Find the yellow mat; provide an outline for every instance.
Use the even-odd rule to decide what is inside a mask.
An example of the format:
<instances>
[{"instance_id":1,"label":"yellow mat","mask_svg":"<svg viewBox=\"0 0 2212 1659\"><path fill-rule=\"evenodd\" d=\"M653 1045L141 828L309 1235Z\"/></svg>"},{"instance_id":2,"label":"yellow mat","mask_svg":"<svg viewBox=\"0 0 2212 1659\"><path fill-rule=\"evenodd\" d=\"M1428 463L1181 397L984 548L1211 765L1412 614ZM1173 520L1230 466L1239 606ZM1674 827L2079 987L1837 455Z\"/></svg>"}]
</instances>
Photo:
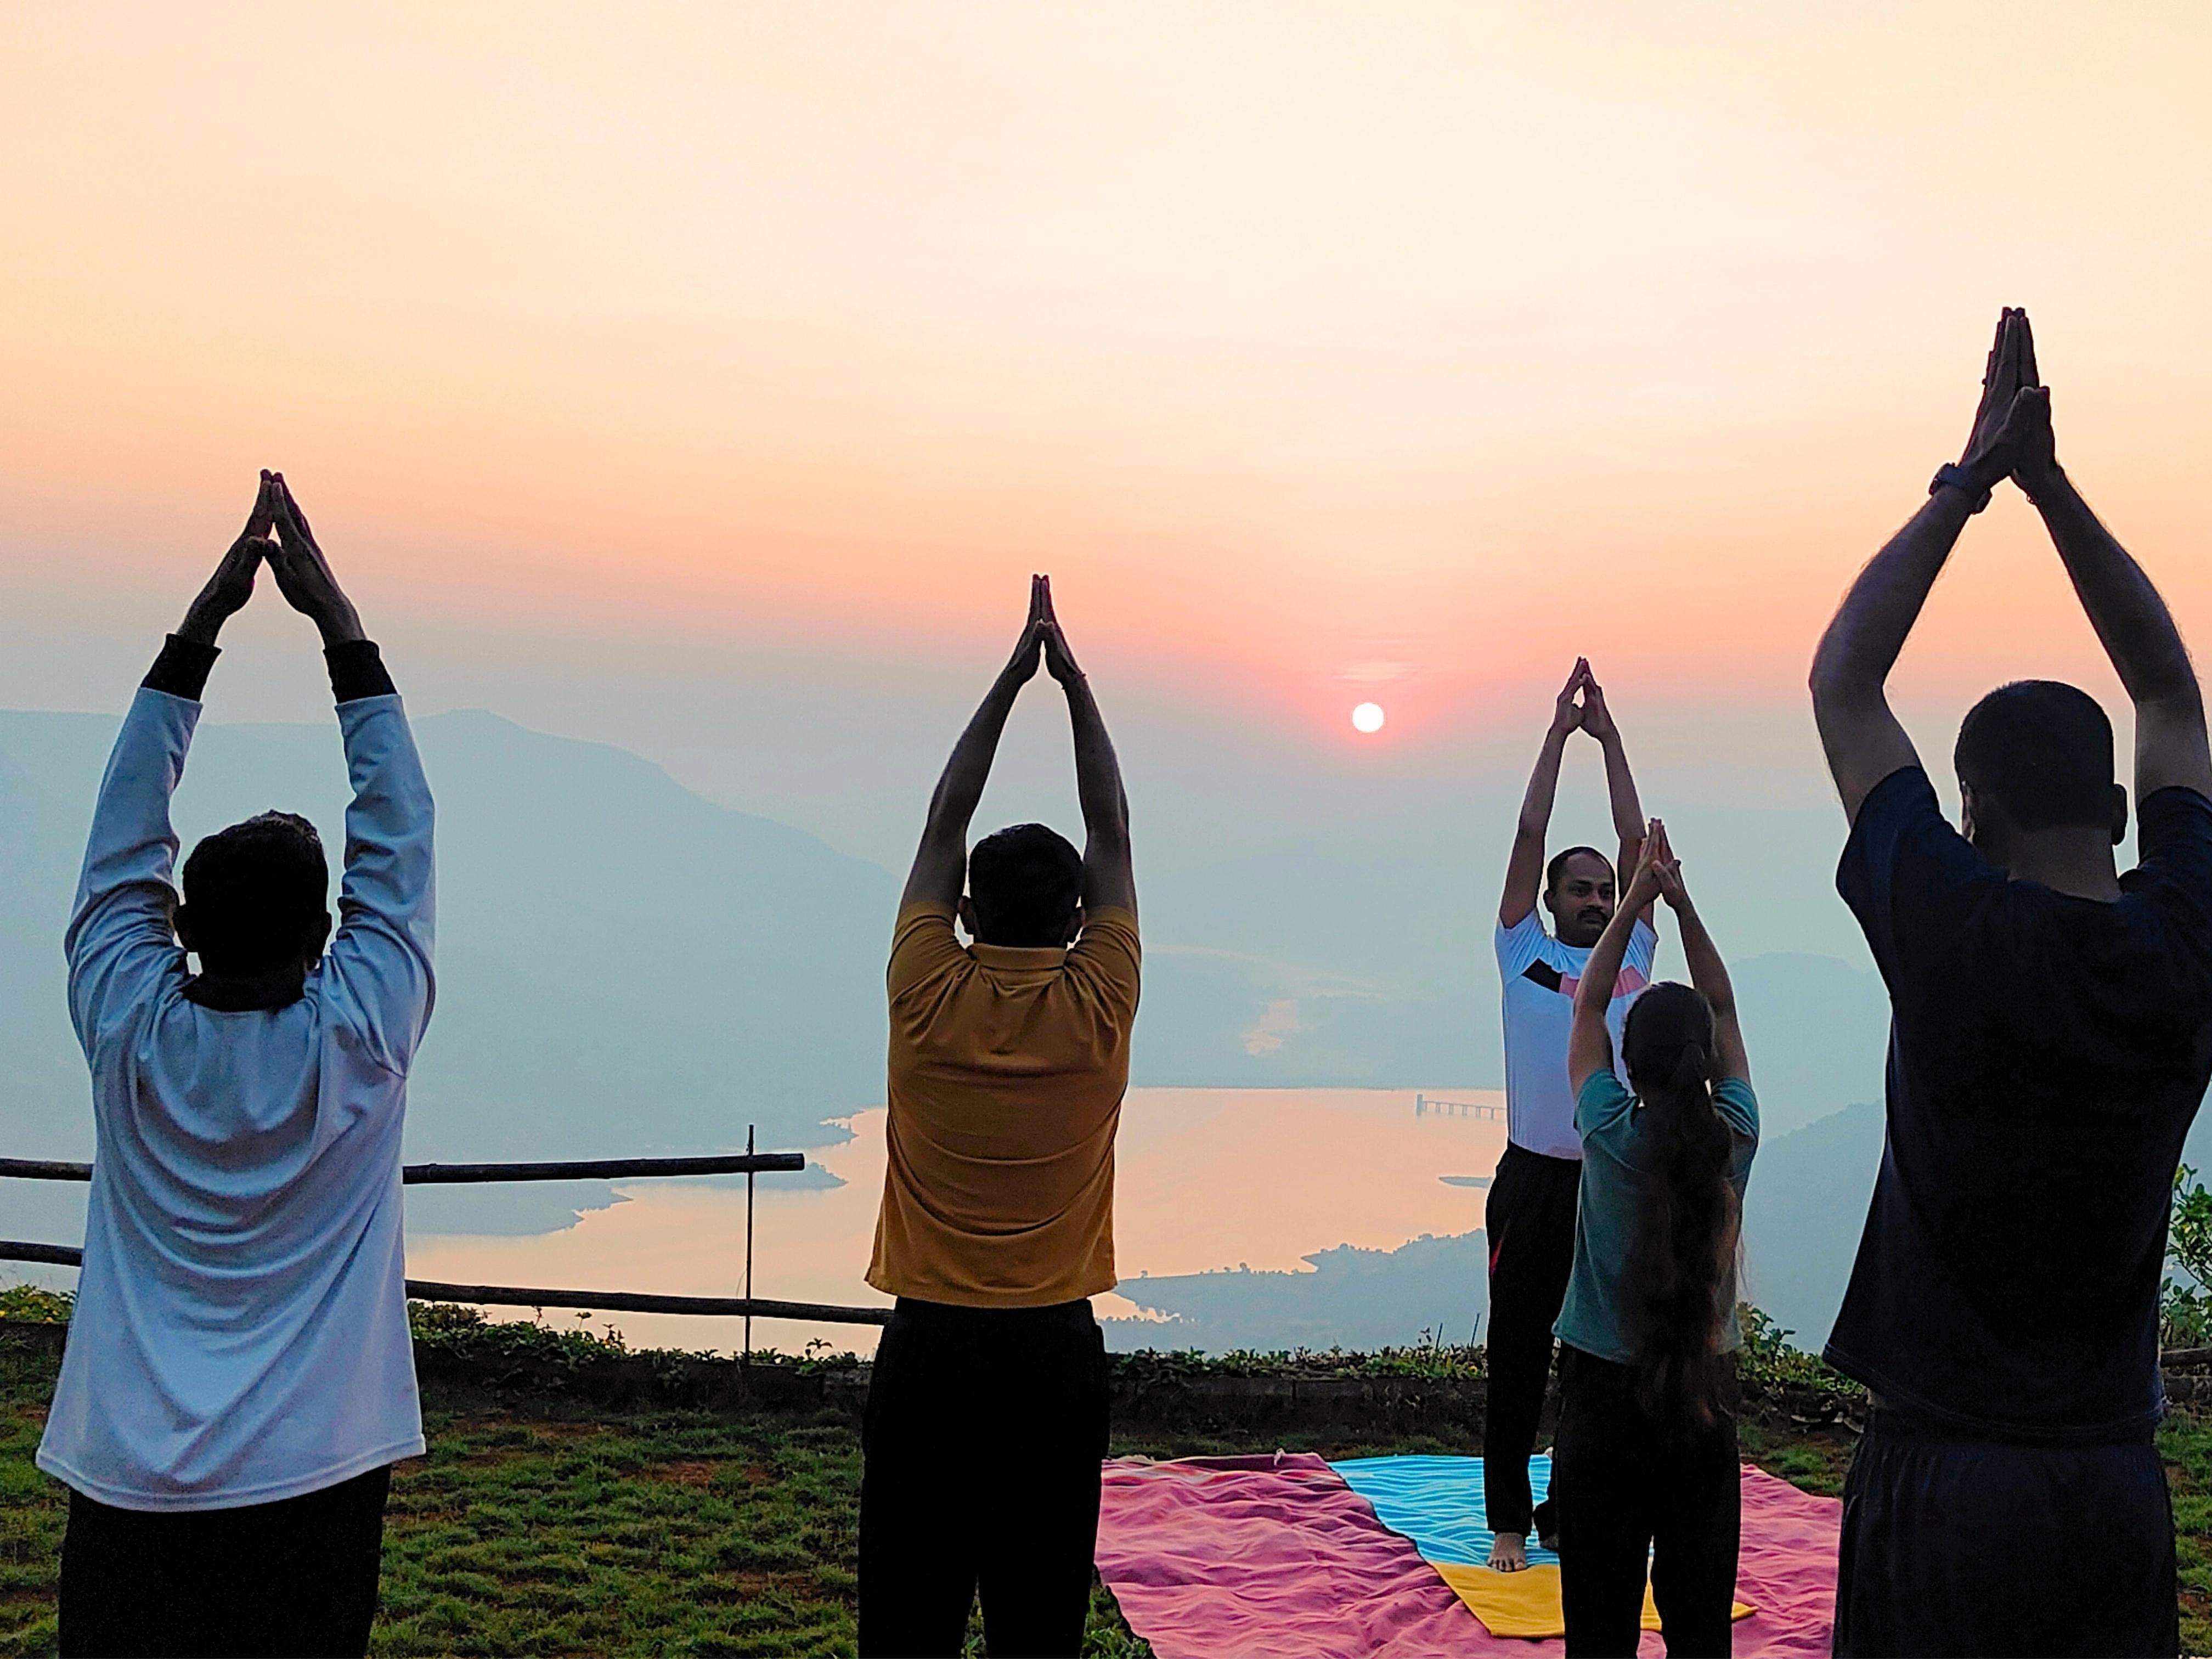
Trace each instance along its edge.
<instances>
[{"instance_id":1,"label":"yellow mat","mask_svg":"<svg viewBox=\"0 0 2212 1659\"><path fill-rule=\"evenodd\" d=\"M1485 1567L1454 1564L1431 1563L1455 1592L1489 1631L1498 1637L1541 1638L1565 1635L1559 1568L1555 1565L1536 1565L1515 1573L1504 1573ZM1661 1622L1647 1582L1642 1621L1643 1629L1659 1632ZM1732 1603L1732 1620L1744 1619L1755 1609L1740 1601Z\"/></svg>"}]
</instances>

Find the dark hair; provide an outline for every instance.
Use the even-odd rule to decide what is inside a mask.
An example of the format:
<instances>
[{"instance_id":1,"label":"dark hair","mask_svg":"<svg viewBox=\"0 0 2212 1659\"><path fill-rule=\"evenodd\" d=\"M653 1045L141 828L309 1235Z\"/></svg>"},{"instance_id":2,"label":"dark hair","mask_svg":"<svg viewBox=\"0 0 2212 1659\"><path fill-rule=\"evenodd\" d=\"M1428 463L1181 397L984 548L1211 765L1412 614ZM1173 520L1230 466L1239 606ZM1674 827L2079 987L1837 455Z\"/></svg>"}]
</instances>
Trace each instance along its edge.
<instances>
[{"instance_id":1,"label":"dark hair","mask_svg":"<svg viewBox=\"0 0 2212 1659\"><path fill-rule=\"evenodd\" d=\"M2033 831L2063 826L2108 827L2113 812L2114 740L2111 721L2096 701L2081 690L2059 682L2029 680L2012 683L1989 693L1969 711L1961 725L1954 755L1960 780L1993 800L2020 830Z\"/></svg>"},{"instance_id":2,"label":"dark hair","mask_svg":"<svg viewBox=\"0 0 2212 1659\"><path fill-rule=\"evenodd\" d=\"M1057 946L1067 944L1081 896L1083 858L1066 839L1042 823L1025 823L1005 828L982 839L969 854L969 886L979 942L1012 946Z\"/></svg>"},{"instance_id":3,"label":"dark hair","mask_svg":"<svg viewBox=\"0 0 2212 1659\"><path fill-rule=\"evenodd\" d=\"M312 823L296 815L270 811L202 839L184 866L183 889L189 924L189 943L208 973L234 975L268 972L297 961L327 923L328 869L319 837Z\"/></svg>"},{"instance_id":4,"label":"dark hair","mask_svg":"<svg viewBox=\"0 0 2212 1659\"><path fill-rule=\"evenodd\" d=\"M1650 988L1632 1005L1624 1032L1623 1052L1632 1082L1643 1103L1643 1132L1658 1144L1627 1274L1638 1394L1647 1412L1675 1426L1710 1426L1724 1411L1731 1357L1721 1352L1740 1229L1739 1200L1729 1176L1731 1137L1715 1109L1709 1072L1714 1038L1712 1008L1692 987L1664 981Z\"/></svg>"},{"instance_id":5,"label":"dark hair","mask_svg":"<svg viewBox=\"0 0 2212 1659\"><path fill-rule=\"evenodd\" d=\"M1578 845L1564 849L1551 859L1546 867L1544 890L1548 893L1555 890L1567 860L1585 854L1595 858L1605 866L1609 876L1614 872L1612 862L1599 848L1584 845Z\"/></svg>"}]
</instances>

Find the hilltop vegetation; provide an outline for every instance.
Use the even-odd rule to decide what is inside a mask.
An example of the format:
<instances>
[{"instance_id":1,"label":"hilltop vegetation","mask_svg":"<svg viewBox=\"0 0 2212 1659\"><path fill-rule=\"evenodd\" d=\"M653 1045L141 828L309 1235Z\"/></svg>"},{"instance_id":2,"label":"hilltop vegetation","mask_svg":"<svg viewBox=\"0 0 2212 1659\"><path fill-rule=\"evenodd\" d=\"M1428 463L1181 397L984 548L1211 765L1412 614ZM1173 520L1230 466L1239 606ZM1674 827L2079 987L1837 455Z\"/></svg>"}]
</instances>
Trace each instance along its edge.
<instances>
[{"instance_id":1,"label":"hilltop vegetation","mask_svg":"<svg viewBox=\"0 0 2212 1659\"><path fill-rule=\"evenodd\" d=\"M377 1655L659 1654L782 1656L853 1651L860 1444L848 1414L606 1405L562 1386L521 1395L512 1388L429 1381L423 1390L430 1455L400 1467L392 1488ZM51 1345L9 1338L8 1322L67 1314L66 1299L20 1289L0 1291L0 1659L52 1651L55 1573L67 1495L30 1463L58 1364ZM2160 1433L2181 1535L2185 1651L2212 1651L2212 1425L2177 1413ZM1117 1356L1116 1364L1168 1379L1289 1370L1463 1382L1481 1376L1480 1351L1434 1345L1377 1355ZM629 1352L589 1330L526 1324L487 1327L467 1311L416 1309L418 1336L433 1352L471 1357L487 1375L547 1361L581 1376L597 1361ZM1207 1431L1121 1428L1116 1455L1189 1455L1289 1447L1340 1455L1470 1451L1468 1436L1288 1433L1257 1440ZM1853 1442L1849 1425L1767 1412L1746 1422L1745 1455L1809 1491L1838 1492ZM1834 1398L1847 1416L1856 1394L1753 1312L1744 1364L1753 1395ZM1148 1654L1103 1587L1095 1591L1085 1659L1135 1659ZM849 1358L791 1362L842 1370Z\"/></svg>"}]
</instances>

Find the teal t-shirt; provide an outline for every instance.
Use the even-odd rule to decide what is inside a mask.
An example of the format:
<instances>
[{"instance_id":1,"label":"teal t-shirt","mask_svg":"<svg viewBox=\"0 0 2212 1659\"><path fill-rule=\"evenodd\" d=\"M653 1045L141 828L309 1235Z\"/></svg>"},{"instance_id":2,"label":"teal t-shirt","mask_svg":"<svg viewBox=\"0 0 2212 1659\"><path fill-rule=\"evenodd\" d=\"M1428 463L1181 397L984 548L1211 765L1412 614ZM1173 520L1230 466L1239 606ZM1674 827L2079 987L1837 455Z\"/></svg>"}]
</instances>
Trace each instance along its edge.
<instances>
[{"instance_id":1,"label":"teal t-shirt","mask_svg":"<svg viewBox=\"0 0 2212 1659\"><path fill-rule=\"evenodd\" d=\"M1599 1358L1626 1364L1635 1358L1627 1303L1628 1260L1637 1239L1644 1194L1656 1155L1638 1097L1608 1068L1591 1075L1577 1097L1576 1124L1583 1146L1571 1281L1553 1331L1561 1341ZM1732 1135L1730 1180L1741 1200L1759 1139L1757 1098L1747 1081L1729 1078L1713 1091L1717 1109ZM1741 1345L1733 1282L1727 1288L1728 1320L1723 1346L1730 1351Z\"/></svg>"}]
</instances>

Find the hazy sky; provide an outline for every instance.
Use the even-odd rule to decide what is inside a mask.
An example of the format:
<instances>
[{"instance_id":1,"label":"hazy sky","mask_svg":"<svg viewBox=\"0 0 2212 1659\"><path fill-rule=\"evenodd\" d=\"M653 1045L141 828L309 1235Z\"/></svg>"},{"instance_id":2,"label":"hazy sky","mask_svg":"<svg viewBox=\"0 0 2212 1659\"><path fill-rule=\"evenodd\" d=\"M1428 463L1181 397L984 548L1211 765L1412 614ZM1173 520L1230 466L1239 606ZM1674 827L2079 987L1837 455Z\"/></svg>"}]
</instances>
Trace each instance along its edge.
<instances>
[{"instance_id":1,"label":"hazy sky","mask_svg":"<svg viewBox=\"0 0 2212 1659\"><path fill-rule=\"evenodd\" d=\"M1138 817L1231 848L1285 816L1394 814L1449 840L1453 792L1517 776L1573 655L1593 656L1664 799L1809 804L1820 792L1802 673L1834 597L1962 440L1997 307L2032 309L2066 464L2203 637L2212 586L2204 468L2212 389L2197 342L2212 277L2212 12L2199 5L1899 7L963 4L14 8L0 28L0 706L113 708L244 514L260 465L290 477L417 708L476 706L647 752L719 799L805 824L849 850L900 864L944 749L1018 625L1027 572L1047 568L1139 781ZM1976 523L1899 681L1937 746L1968 694L2022 672L2116 690L2025 505L2008 498ZM249 617L212 694L221 717L308 717L323 701L301 629ZM1062 765L1042 712L1017 732L1021 768ZM1362 739L1346 715L1371 697L1390 724Z\"/></svg>"}]
</instances>

